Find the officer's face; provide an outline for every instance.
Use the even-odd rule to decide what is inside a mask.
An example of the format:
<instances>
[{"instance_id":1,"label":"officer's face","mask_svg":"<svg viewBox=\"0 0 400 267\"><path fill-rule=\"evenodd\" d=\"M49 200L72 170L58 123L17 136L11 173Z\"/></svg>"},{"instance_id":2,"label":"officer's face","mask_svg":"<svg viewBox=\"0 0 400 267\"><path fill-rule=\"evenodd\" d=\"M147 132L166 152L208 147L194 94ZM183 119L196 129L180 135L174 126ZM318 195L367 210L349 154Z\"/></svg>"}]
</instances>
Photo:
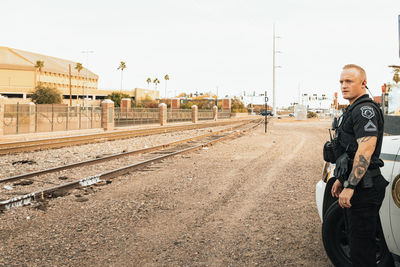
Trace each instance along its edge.
<instances>
[{"instance_id":1,"label":"officer's face","mask_svg":"<svg viewBox=\"0 0 400 267\"><path fill-rule=\"evenodd\" d=\"M364 80L359 76L361 76L358 70L353 68L349 68L351 69L346 69L342 71L340 79L341 89L342 94L344 99L350 100L350 104L356 100L359 97L364 94L365 94L365 88L363 84Z\"/></svg>"}]
</instances>

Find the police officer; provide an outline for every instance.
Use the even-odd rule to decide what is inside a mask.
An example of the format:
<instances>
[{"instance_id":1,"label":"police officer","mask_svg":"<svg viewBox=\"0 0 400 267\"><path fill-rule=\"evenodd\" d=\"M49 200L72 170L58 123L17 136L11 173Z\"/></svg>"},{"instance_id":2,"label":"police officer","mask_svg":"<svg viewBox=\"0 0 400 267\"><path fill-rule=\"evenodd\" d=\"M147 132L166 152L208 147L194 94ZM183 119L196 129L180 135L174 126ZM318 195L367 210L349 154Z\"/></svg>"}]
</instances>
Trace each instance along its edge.
<instances>
[{"instance_id":1,"label":"police officer","mask_svg":"<svg viewBox=\"0 0 400 267\"><path fill-rule=\"evenodd\" d=\"M370 99L366 93L366 74L363 68L354 64L344 65L340 78L341 90L344 99L349 100L349 105L343 115L338 119L338 127L336 131L339 142L346 151L343 158L348 159L348 172L345 166L341 166L340 158L336 163L336 167L340 172L340 168L345 167L344 175L335 181L331 189L332 196L337 197L340 206L344 209L348 226L348 233L352 265L365 267L376 266L376 237L379 209L383 200L387 183L380 173L379 167L383 167L383 163L379 158L381 150L383 134L383 116L377 104Z\"/></svg>"}]
</instances>

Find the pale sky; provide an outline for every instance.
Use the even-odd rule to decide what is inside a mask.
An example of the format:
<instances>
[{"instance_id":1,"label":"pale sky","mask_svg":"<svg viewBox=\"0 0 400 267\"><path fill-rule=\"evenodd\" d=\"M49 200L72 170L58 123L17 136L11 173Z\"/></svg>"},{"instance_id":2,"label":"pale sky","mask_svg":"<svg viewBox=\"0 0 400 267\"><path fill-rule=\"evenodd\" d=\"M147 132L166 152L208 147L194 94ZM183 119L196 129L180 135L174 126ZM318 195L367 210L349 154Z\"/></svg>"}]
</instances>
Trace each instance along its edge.
<instances>
[{"instance_id":1,"label":"pale sky","mask_svg":"<svg viewBox=\"0 0 400 267\"><path fill-rule=\"evenodd\" d=\"M0 0L0 45L81 62L86 66L86 57L80 52L87 49L95 52L89 56L89 69L99 75L99 89L120 89L120 73L117 69L120 61L125 61L128 68L124 69L123 89L132 89L136 87L147 88L146 77L157 78L161 81L159 88L164 96L165 83L164 76L169 75L168 89L170 97L174 92L215 92L219 86L219 96L243 94L243 91L261 93L266 90L272 100L272 24L276 22L276 34L283 37L276 40L276 48L283 53L276 56L277 65L283 66L276 71L277 105L281 106L297 100L299 93L325 93L330 96L339 89L339 78L342 66L349 63L358 64L366 68L369 88L374 95L380 95L381 85L391 80L393 74L387 66L393 64L400 65L399 50L398 17L400 10L400 0L297 0L145 0L84 1L80 0L59 1L41 0Z\"/></svg>"}]
</instances>

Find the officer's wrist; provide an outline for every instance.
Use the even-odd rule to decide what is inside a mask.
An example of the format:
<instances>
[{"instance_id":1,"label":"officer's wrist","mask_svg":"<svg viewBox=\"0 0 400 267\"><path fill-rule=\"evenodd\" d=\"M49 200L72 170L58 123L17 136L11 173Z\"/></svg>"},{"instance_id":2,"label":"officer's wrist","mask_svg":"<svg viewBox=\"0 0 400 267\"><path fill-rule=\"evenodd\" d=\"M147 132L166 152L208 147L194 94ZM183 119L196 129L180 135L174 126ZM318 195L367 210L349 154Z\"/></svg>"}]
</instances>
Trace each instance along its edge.
<instances>
[{"instance_id":1,"label":"officer's wrist","mask_svg":"<svg viewBox=\"0 0 400 267\"><path fill-rule=\"evenodd\" d=\"M345 188L354 190L356 186L357 185L350 184L350 183L347 179L345 182L344 180L343 187Z\"/></svg>"}]
</instances>

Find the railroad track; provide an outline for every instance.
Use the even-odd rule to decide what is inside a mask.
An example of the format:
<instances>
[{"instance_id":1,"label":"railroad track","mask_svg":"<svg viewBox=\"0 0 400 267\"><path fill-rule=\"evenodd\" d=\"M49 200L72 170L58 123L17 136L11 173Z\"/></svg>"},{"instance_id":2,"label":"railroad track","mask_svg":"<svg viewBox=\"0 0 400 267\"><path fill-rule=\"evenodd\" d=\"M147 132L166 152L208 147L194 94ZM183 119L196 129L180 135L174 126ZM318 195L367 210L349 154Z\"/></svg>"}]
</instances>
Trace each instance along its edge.
<instances>
[{"instance_id":1,"label":"railroad track","mask_svg":"<svg viewBox=\"0 0 400 267\"><path fill-rule=\"evenodd\" d=\"M57 148L76 145L81 145L91 143L103 142L108 141L143 136L159 134L180 131L213 127L242 123L244 121L250 121L255 119L243 119L245 120L225 121L209 123L202 123L187 125L170 126L145 129L127 130L114 131L103 133L79 135L62 137L41 139L35 140L0 143L0 155L14 153Z\"/></svg>"},{"instance_id":2,"label":"railroad track","mask_svg":"<svg viewBox=\"0 0 400 267\"><path fill-rule=\"evenodd\" d=\"M53 168L20 175L6 178L0 179L0 184L5 185L1 187L0 194L2 198L15 194L19 194L18 196L5 200L0 201L0 211L29 204L34 200L47 198L62 195L67 191L74 188L80 188L90 186L96 184L106 184L110 182L110 179L123 175L132 171L176 155L191 152L213 144L220 141L232 138L258 126L262 120L256 120L218 131L157 146L133 151L116 154L110 156ZM83 178L79 179L81 172L91 172L94 174ZM21 193L21 191L13 191L14 187L20 189L32 191L30 193ZM70 180L64 183L59 184L61 180ZM99 169L106 170L98 174ZM67 177L73 175L78 177ZM10 182L14 182L11 187Z\"/></svg>"}]
</instances>

